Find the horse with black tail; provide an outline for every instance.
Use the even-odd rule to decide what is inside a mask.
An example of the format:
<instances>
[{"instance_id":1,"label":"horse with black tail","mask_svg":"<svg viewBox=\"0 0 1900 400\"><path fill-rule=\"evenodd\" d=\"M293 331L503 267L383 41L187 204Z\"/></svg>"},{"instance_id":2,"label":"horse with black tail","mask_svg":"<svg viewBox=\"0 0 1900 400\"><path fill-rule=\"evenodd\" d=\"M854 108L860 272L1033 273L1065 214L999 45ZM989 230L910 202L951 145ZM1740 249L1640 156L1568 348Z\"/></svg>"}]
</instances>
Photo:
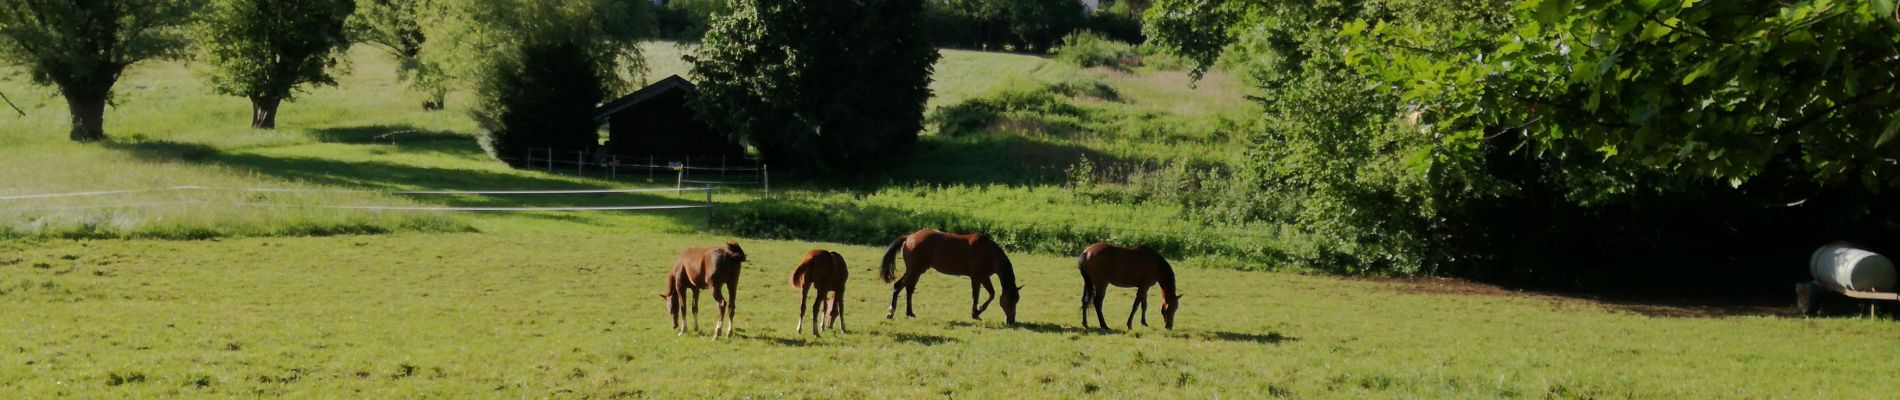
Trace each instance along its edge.
<instances>
[{"instance_id":1,"label":"horse with black tail","mask_svg":"<svg viewBox=\"0 0 1900 400\"><path fill-rule=\"evenodd\" d=\"M1103 243L1098 243L1088 248L1079 256L1078 267L1084 283L1081 299L1082 315L1082 326L1086 329L1089 325L1087 321L1089 307L1093 305L1098 323L1102 329L1109 329L1102 314L1102 305L1107 287L1112 284L1119 287L1137 288L1136 297L1125 325L1132 330L1135 314L1139 309L1142 325L1147 326L1147 295L1149 288L1158 284L1161 288L1163 300L1161 311L1167 329L1173 329L1175 312L1179 309L1181 295L1176 286L1175 274L1170 264L1156 252L1143 247L1125 248Z\"/></svg>"},{"instance_id":2,"label":"horse with black tail","mask_svg":"<svg viewBox=\"0 0 1900 400\"><path fill-rule=\"evenodd\" d=\"M894 283L891 304L887 312L887 319L894 317L898 297L900 293L905 295L906 316L915 318L912 302L916 284L921 275L931 269L950 275L970 277L972 290L972 318L977 320L997 296L989 276L996 275L1002 283L1002 308L1008 323L1016 323L1016 309L1022 286L1017 285L1012 263L998 244L989 237L979 234L951 234L928 228L900 238L890 244L881 263L880 276L886 283ZM895 274L895 260L901 249L906 269L901 277ZM978 302L979 292L988 291L988 297Z\"/></svg>"}]
</instances>

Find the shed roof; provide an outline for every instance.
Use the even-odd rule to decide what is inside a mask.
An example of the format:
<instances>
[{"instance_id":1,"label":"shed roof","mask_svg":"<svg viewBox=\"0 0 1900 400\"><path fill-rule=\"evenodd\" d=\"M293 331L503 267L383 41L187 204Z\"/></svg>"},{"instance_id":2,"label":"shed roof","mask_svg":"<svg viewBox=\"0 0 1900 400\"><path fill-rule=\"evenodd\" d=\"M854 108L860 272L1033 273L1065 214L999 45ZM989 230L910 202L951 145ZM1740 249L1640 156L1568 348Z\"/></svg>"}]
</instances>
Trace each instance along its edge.
<instances>
[{"instance_id":1,"label":"shed roof","mask_svg":"<svg viewBox=\"0 0 1900 400\"><path fill-rule=\"evenodd\" d=\"M670 76L627 95L606 103L597 108L594 120L601 123L616 113L644 102L665 93L677 90L683 90L690 91L696 89L692 83L677 75Z\"/></svg>"}]
</instances>

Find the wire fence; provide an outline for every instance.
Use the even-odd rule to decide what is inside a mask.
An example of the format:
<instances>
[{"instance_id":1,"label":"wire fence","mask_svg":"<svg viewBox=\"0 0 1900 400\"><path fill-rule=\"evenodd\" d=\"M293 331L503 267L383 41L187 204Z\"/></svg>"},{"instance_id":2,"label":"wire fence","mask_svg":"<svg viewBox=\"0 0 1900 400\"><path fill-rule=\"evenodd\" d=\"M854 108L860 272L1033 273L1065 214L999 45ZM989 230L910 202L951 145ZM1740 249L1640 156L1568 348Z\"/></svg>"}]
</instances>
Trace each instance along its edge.
<instances>
[{"instance_id":1,"label":"wire fence","mask_svg":"<svg viewBox=\"0 0 1900 400\"><path fill-rule=\"evenodd\" d=\"M551 173L563 173L621 181L642 181L646 183L663 184L670 180L677 189L688 185L757 187L763 196L770 197L771 193L769 164L730 160L724 156L716 158L701 157L696 160L692 157L666 158L656 156L628 159L599 150L593 151L560 150L553 148L532 148L522 151L522 157L496 157L501 160L521 167L542 169Z\"/></svg>"}]
</instances>

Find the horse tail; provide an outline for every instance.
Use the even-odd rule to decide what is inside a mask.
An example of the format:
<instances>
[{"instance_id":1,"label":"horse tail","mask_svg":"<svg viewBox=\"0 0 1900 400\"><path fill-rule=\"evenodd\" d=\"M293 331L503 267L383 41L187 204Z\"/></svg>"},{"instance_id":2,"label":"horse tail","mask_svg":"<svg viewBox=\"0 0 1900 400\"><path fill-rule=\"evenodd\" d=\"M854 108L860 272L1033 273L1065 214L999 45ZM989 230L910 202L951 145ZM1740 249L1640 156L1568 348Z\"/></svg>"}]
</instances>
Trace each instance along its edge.
<instances>
[{"instance_id":1,"label":"horse tail","mask_svg":"<svg viewBox=\"0 0 1900 400\"><path fill-rule=\"evenodd\" d=\"M1092 287L1092 279L1089 274L1086 265L1089 254L1086 250L1080 255L1078 257L1078 270L1083 280L1084 284L1083 293L1085 302L1087 301L1087 297Z\"/></svg>"},{"instance_id":2,"label":"horse tail","mask_svg":"<svg viewBox=\"0 0 1900 400\"><path fill-rule=\"evenodd\" d=\"M804 275L810 264L809 258L807 258L805 262L800 262L790 274L788 281L789 285L795 288L800 288L803 280L801 275Z\"/></svg>"},{"instance_id":3,"label":"horse tail","mask_svg":"<svg viewBox=\"0 0 1900 400\"><path fill-rule=\"evenodd\" d=\"M886 283L890 283L895 281L894 271L897 254L902 248L908 237L900 237L890 244L882 259L880 267L880 278Z\"/></svg>"}]
</instances>

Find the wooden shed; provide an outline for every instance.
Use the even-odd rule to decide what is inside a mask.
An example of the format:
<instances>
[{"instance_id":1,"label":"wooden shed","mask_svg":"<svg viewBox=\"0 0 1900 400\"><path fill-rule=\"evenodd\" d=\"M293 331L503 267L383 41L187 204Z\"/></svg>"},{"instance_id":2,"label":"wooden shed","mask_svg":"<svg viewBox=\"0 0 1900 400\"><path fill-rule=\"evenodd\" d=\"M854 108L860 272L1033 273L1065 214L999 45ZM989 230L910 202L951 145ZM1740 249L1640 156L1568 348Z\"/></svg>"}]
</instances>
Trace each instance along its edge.
<instances>
[{"instance_id":1,"label":"wooden shed","mask_svg":"<svg viewBox=\"0 0 1900 400\"><path fill-rule=\"evenodd\" d=\"M696 160L715 160L723 158L736 161L745 158L744 147L732 141L729 136L715 131L704 123L694 118L694 112L689 108L688 99L696 93L694 85L686 79L673 75L599 107L595 116L596 122L606 124L609 130L608 151L622 160L644 160L651 156L656 162L682 161L688 158Z\"/></svg>"}]
</instances>

